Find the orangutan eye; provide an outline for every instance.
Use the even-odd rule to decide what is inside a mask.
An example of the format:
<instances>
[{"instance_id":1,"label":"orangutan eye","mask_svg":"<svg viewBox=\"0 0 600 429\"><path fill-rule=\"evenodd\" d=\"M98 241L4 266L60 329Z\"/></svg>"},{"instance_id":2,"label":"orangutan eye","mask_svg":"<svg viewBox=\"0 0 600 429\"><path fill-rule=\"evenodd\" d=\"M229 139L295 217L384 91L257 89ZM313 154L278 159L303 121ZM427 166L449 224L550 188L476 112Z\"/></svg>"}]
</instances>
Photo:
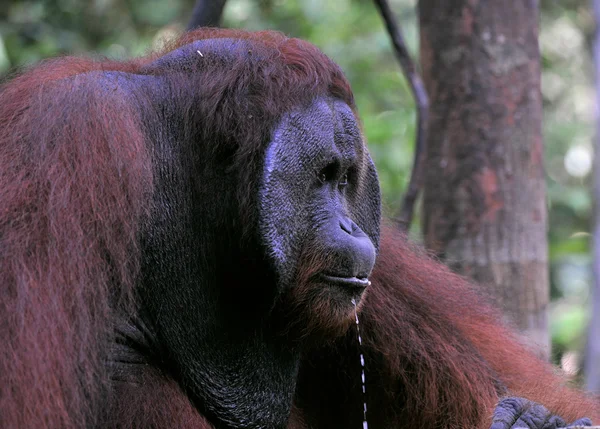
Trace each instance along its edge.
<instances>
[{"instance_id":1,"label":"orangutan eye","mask_svg":"<svg viewBox=\"0 0 600 429\"><path fill-rule=\"evenodd\" d=\"M343 187L347 186L348 182L348 173L345 173L340 180L338 184L338 186Z\"/></svg>"},{"instance_id":2,"label":"orangutan eye","mask_svg":"<svg viewBox=\"0 0 600 429\"><path fill-rule=\"evenodd\" d=\"M325 184L326 183L334 180L337 176L339 169L338 163L333 162L329 164L318 173L318 179L321 184Z\"/></svg>"}]
</instances>

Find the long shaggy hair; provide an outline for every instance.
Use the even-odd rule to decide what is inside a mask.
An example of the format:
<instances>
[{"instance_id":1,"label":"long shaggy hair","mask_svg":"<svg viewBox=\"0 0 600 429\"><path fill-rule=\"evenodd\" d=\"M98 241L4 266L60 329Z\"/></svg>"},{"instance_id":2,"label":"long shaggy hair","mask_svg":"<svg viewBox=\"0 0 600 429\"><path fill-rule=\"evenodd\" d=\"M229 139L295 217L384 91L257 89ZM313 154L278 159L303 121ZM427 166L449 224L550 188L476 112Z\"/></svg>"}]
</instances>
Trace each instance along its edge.
<instances>
[{"instance_id":1,"label":"long shaggy hair","mask_svg":"<svg viewBox=\"0 0 600 429\"><path fill-rule=\"evenodd\" d=\"M501 396L521 396L540 403L569 422L587 416L597 422L600 417L600 402L572 388L553 366L539 358L512 329L502 324L503 315L489 304L479 288L431 258L389 225L382 234L381 252L376 265L372 287L364 305L362 317L367 346L371 353L385 356L381 378L403 386L402 393L395 398L406 404L398 420L409 427L440 427L457 428L476 427L487 428L494 408Z\"/></svg>"}]
</instances>

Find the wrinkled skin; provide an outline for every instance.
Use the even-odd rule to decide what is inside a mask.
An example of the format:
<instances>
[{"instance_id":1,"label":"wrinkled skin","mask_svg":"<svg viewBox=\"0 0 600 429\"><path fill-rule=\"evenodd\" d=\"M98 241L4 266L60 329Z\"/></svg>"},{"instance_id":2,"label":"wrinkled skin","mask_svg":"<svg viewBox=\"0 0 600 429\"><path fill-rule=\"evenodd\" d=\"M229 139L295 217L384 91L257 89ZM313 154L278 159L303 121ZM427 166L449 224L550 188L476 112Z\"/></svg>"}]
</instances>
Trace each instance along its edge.
<instances>
[{"instance_id":1,"label":"wrinkled skin","mask_svg":"<svg viewBox=\"0 0 600 429\"><path fill-rule=\"evenodd\" d=\"M260 230L279 279L278 291L283 296L278 305L278 313L291 312L293 320L303 325L301 335L323 335L324 326L328 332L346 329L352 317L352 300L359 301L368 283L368 277L373 269L379 237L379 190L375 168L366 150L354 114L346 104L334 99L317 99L309 106L286 114L277 128L266 152L264 174L260 189ZM289 329L292 322L288 319L279 323Z\"/></svg>"},{"instance_id":2,"label":"wrinkled skin","mask_svg":"<svg viewBox=\"0 0 600 429\"><path fill-rule=\"evenodd\" d=\"M521 398L508 397L500 401L494 413L493 422L490 429L515 429L519 428L534 429L551 429L566 428L580 426L592 426L591 420L587 418L582 418L568 425L560 416L554 415L543 406Z\"/></svg>"}]
</instances>

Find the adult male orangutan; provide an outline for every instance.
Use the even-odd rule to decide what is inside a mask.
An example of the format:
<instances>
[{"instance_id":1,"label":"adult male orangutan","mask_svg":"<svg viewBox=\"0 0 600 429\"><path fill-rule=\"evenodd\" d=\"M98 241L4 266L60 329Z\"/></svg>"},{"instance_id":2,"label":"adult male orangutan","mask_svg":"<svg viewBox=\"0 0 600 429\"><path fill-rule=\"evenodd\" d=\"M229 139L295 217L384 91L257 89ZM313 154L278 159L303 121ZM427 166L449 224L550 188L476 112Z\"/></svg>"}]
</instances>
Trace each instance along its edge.
<instances>
[{"instance_id":1,"label":"adult male orangutan","mask_svg":"<svg viewBox=\"0 0 600 429\"><path fill-rule=\"evenodd\" d=\"M276 33L205 29L186 34L163 52L127 62L64 58L43 63L4 83L0 95L0 428L242 428L347 429L364 427L377 428L554 428L587 416L577 424L600 422L598 402L567 386L550 365L536 358L468 283L416 249L390 227L380 227L380 197L376 171L363 140L351 90L339 67L311 44ZM357 305L361 339L356 334L354 301Z\"/></svg>"}]
</instances>

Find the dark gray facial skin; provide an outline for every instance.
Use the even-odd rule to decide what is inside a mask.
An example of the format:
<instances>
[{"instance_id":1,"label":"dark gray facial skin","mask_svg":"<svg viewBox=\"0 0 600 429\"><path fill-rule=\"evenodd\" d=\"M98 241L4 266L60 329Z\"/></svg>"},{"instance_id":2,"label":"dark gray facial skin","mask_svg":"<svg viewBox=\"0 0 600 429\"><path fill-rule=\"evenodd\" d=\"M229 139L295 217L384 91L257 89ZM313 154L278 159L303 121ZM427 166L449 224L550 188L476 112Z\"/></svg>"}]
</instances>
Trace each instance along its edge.
<instances>
[{"instance_id":1,"label":"dark gray facial skin","mask_svg":"<svg viewBox=\"0 0 600 429\"><path fill-rule=\"evenodd\" d=\"M281 291L293 287L299 274L298 264L307 246L329 262L320 273L314 273L318 282L347 291L338 295L350 304L350 298L358 298L374 265L379 236L380 199L376 171L363 143L361 134L353 112L345 103L334 99L318 98L309 107L286 114L277 128L265 156L264 175L260 191L260 230L277 272Z\"/></svg>"}]
</instances>

